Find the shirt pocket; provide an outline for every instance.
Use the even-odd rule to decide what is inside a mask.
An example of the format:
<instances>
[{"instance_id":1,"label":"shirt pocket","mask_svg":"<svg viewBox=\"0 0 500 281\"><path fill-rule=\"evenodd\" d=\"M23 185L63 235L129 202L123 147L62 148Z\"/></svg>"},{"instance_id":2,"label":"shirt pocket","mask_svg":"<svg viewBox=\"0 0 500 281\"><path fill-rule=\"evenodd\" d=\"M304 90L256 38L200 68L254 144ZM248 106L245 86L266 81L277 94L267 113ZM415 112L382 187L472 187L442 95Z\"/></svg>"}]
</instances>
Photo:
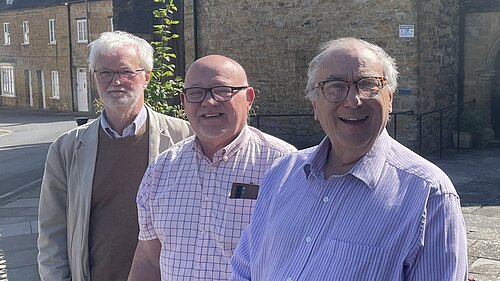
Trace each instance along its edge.
<instances>
[{"instance_id":1,"label":"shirt pocket","mask_svg":"<svg viewBox=\"0 0 500 281\"><path fill-rule=\"evenodd\" d=\"M244 229L250 222L252 210L255 204L255 200L247 199L233 199L225 198L225 203L222 207L220 204L216 212L218 217L215 221L215 234L217 237L217 246L221 251L225 257L230 259Z\"/></svg>"},{"instance_id":2,"label":"shirt pocket","mask_svg":"<svg viewBox=\"0 0 500 281\"><path fill-rule=\"evenodd\" d=\"M326 263L318 268L325 268L325 271L322 280L338 280L363 281L378 280L385 255L384 249L380 247L368 245L362 245L345 242L333 239L331 239L328 244L328 249L327 258L321 262Z\"/></svg>"}]
</instances>

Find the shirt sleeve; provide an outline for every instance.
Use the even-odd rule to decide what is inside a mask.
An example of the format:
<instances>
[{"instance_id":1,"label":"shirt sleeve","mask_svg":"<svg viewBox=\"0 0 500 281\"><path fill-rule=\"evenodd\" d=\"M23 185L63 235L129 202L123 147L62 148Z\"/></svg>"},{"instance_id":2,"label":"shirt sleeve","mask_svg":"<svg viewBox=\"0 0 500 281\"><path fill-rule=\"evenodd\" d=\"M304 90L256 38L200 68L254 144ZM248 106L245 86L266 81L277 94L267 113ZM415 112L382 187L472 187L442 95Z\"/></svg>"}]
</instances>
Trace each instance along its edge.
<instances>
[{"instance_id":1,"label":"shirt sleeve","mask_svg":"<svg viewBox=\"0 0 500 281\"><path fill-rule=\"evenodd\" d=\"M458 195L447 193L430 198L427 205L427 213L423 231L423 243L413 262L407 271L407 276L406 280L414 281L421 280L445 280L450 281L467 280L467 245L465 224L461 210Z\"/></svg>"},{"instance_id":2,"label":"shirt sleeve","mask_svg":"<svg viewBox=\"0 0 500 281\"><path fill-rule=\"evenodd\" d=\"M251 280L250 257L250 229L251 225L248 225L245 230L244 230L236 248L231 260L232 272L231 276L230 281L236 281Z\"/></svg>"},{"instance_id":3,"label":"shirt sleeve","mask_svg":"<svg viewBox=\"0 0 500 281\"><path fill-rule=\"evenodd\" d=\"M154 229L152 221L151 203L150 200L151 200L152 188L154 188L153 176L154 172L154 163L148 167L142 180L139 188L136 201L137 205L138 215L139 233L138 240L153 240L158 238L157 234Z\"/></svg>"}]
</instances>

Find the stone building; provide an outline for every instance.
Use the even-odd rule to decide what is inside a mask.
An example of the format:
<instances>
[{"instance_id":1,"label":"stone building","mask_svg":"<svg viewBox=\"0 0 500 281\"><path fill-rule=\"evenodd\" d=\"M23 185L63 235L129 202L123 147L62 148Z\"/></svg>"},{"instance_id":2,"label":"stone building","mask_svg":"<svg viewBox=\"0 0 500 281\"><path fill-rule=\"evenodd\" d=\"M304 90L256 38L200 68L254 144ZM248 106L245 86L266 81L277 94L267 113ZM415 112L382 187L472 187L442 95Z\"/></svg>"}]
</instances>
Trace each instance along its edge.
<instances>
[{"instance_id":1,"label":"stone building","mask_svg":"<svg viewBox=\"0 0 500 281\"><path fill-rule=\"evenodd\" d=\"M0 0L0 20L2 36L0 47L0 106L20 108L31 108L64 111L90 111L92 99L89 89L91 85L87 65L89 35L91 40L95 39L101 32L112 30L112 0L106 0L85 1L73 0Z\"/></svg>"},{"instance_id":2,"label":"stone building","mask_svg":"<svg viewBox=\"0 0 500 281\"><path fill-rule=\"evenodd\" d=\"M475 110L495 106L493 93L496 86L493 82L499 66L500 30L498 9L500 0L430 0L426 1L410 0L397 1L357 0L352 1L296 0L239 0L225 1L205 0L201 1L184 1L184 18L185 62L188 66L196 57L212 53L226 54L241 62L248 72L251 83L261 91L256 100L260 124L263 129L277 134L299 146L306 146L316 143L321 136L320 129L310 116L303 116L312 113L311 104L304 99L307 64L317 52L321 43L339 37L353 36L378 44L397 60L400 73L399 87L394 97L394 111L407 114L398 114L389 125L389 131L404 143L424 153L436 150L440 143L440 125L442 124L443 146L451 142L450 130L456 127L456 113L462 103L475 99L480 101L473 106ZM494 117L492 126L500 126L500 121ZM275 114L299 116L262 116ZM485 111L489 119L490 109Z\"/></svg>"},{"instance_id":3,"label":"stone building","mask_svg":"<svg viewBox=\"0 0 500 281\"><path fill-rule=\"evenodd\" d=\"M464 80L463 84L464 94L464 99L469 100L474 98L478 99L477 110L486 114L486 116L491 118L487 120L491 124L497 139L500 139L500 1L496 0L466 0L464 7L464 35L463 39L464 49Z\"/></svg>"},{"instance_id":4,"label":"stone building","mask_svg":"<svg viewBox=\"0 0 500 281\"><path fill-rule=\"evenodd\" d=\"M492 109L500 107L500 30L500 0L387 0L356 0L352 1L296 0L198 0L190 1L174 0L179 10L174 16L182 22L176 28L182 39L172 42L177 53L177 70L181 76L194 59L207 54L218 53L227 55L242 63L247 71L251 83L259 92L255 105L258 117L252 117L252 123L301 147L316 144L323 135L317 122L313 121L311 104L304 98L307 64L318 51L320 44L338 37L353 36L378 44L397 60L400 73L399 87L394 97L394 112L401 113L393 117L387 130L407 145L423 153L435 151L441 143L447 146L451 141L451 130L457 127L457 113L466 102L465 110L474 110L484 113L497 138L500 138L500 111ZM90 1L90 38L110 27L104 23L93 24L112 18L116 29L129 31L150 39L154 20L151 13L156 4L152 1L124 0ZM71 66L66 62L70 56L66 50L84 46L75 42L63 48L58 39L57 47L45 43L40 59L59 62L61 69L74 69L70 72L59 73L60 86L63 80L76 81L77 70L85 67L85 56L73 57ZM22 20L20 16L29 13L24 9L10 9L0 0L0 18L9 17L17 21L11 35L17 32L16 49L0 44L0 64L3 70L11 67L13 57L4 55L7 50L21 57L29 47L20 45ZM25 107L30 105L28 86L24 65L28 59L33 63L34 57L26 55L21 66L16 69L16 89L21 90L16 98L1 94L0 105ZM71 89L60 90L61 100L46 99L46 107L63 110L79 110L77 93L78 88L74 82ZM62 9L54 3L64 3L64 0L42 0L50 4L38 4L29 12ZM40 92L36 83L38 73L33 69L32 78L33 107L39 107L37 96ZM72 7L72 29L76 28L76 19L86 16L83 9L78 16ZM46 97L50 96L50 80L46 79ZM83 7L82 1L71 1L73 7ZM27 1L11 0L21 2L42 3L34 0ZM76 35L75 30L72 34L73 42ZM63 8L58 14L65 13ZM48 37L46 29L44 39Z\"/></svg>"}]
</instances>

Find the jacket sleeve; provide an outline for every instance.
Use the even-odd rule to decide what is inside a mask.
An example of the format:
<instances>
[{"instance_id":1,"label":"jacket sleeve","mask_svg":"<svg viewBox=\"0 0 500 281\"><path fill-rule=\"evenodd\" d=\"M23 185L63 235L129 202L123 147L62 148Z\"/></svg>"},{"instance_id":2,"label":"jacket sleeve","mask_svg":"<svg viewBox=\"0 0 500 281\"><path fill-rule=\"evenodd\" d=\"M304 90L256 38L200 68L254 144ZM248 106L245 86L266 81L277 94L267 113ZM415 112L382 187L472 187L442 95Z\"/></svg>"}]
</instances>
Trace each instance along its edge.
<instances>
[{"instance_id":1,"label":"jacket sleeve","mask_svg":"<svg viewBox=\"0 0 500 281\"><path fill-rule=\"evenodd\" d=\"M38 228L39 232L38 243L38 263L39 273L42 281L71 281L71 274L68 261L67 240L67 219L66 215L67 201L67 182L65 161L61 157L60 152L53 143L49 148L45 165L44 175L42 180L38 219Z\"/></svg>"}]
</instances>

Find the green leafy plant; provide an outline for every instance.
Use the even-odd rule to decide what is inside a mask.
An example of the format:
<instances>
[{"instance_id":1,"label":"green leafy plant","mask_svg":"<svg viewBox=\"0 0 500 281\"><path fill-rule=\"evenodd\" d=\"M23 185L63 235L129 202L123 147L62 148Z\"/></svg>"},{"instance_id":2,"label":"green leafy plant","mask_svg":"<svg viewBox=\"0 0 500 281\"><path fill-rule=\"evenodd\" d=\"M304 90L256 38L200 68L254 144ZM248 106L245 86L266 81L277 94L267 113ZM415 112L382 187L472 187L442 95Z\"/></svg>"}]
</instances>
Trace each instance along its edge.
<instances>
[{"instance_id":1,"label":"green leafy plant","mask_svg":"<svg viewBox=\"0 0 500 281\"><path fill-rule=\"evenodd\" d=\"M486 122L485 117L483 114L476 112L463 112L460 117L460 131L471 133L473 135L477 136L481 133L482 129L486 126Z\"/></svg>"},{"instance_id":2,"label":"green leafy plant","mask_svg":"<svg viewBox=\"0 0 500 281\"><path fill-rule=\"evenodd\" d=\"M153 11L153 15L159 20L159 23L154 25L154 38L151 44L155 50L154 61L154 67L151 73L151 79L145 93L145 102L155 111L185 119L185 115L181 106L175 103L176 99L181 91L184 84L180 76L175 77L175 65L173 60L177 57L168 43L171 40L179 38L179 35L171 32L171 26L179 23L179 21L171 19L172 14L178 10L173 0L154 0L155 3L162 3L162 7Z\"/></svg>"}]
</instances>

